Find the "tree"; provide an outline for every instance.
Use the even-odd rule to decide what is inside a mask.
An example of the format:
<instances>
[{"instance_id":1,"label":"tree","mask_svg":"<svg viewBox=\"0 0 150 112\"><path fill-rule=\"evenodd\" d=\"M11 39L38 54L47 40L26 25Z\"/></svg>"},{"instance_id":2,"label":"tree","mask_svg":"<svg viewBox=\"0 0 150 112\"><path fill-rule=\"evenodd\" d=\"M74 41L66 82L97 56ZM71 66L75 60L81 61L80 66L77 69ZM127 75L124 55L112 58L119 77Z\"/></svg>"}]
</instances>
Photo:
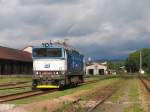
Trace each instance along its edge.
<instances>
[{"instance_id":1,"label":"tree","mask_svg":"<svg viewBox=\"0 0 150 112\"><path fill-rule=\"evenodd\" d=\"M119 70L120 68L121 67L125 65L125 61L123 60L111 60L113 61L108 61L108 68L111 69L115 70Z\"/></svg>"},{"instance_id":2,"label":"tree","mask_svg":"<svg viewBox=\"0 0 150 112\"><path fill-rule=\"evenodd\" d=\"M129 55L129 56L126 61L126 64L125 65L128 72L133 72L131 73L138 72L139 71L140 65L140 51L142 51L142 61L143 59L142 68L143 68L145 72L150 73L150 49L149 48L145 48L143 49L137 50L137 51L130 54Z\"/></svg>"}]
</instances>

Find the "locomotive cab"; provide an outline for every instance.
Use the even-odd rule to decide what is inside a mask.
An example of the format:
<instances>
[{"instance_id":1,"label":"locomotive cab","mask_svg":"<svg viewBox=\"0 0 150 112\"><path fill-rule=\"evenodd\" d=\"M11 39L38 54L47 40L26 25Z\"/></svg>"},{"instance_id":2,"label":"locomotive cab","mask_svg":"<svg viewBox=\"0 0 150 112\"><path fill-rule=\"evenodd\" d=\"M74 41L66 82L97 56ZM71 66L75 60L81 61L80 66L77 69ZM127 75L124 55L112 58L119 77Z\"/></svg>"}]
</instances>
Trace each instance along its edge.
<instances>
[{"instance_id":1,"label":"locomotive cab","mask_svg":"<svg viewBox=\"0 0 150 112\"><path fill-rule=\"evenodd\" d=\"M60 79L63 79L66 72L66 54L65 49L54 46L50 46L52 47L46 47L48 48L42 47L44 48L39 47L33 48L33 87L36 88L59 88L60 85L64 86L64 82Z\"/></svg>"}]
</instances>

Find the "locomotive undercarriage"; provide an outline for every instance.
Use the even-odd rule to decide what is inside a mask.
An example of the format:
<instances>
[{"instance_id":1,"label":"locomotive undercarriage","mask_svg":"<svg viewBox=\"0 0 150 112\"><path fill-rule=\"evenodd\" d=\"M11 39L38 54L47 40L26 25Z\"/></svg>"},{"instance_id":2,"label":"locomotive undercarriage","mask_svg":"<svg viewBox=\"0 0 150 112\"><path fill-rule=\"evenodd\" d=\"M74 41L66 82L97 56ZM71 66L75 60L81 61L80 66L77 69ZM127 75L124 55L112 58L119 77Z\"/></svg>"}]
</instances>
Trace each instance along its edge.
<instances>
[{"instance_id":1,"label":"locomotive undercarriage","mask_svg":"<svg viewBox=\"0 0 150 112\"><path fill-rule=\"evenodd\" d=\"M38 89L55 88L61 88L68 85L78 85L78 84L83 82L83 77L82 73L81 75L72 75L62 74L64 75L60 74L62 75L45 75L41 76L37 75L39 76L35 75L33 77L33 82L32 87L33 89L40 88Z\"/></svg>"}]
</instances>

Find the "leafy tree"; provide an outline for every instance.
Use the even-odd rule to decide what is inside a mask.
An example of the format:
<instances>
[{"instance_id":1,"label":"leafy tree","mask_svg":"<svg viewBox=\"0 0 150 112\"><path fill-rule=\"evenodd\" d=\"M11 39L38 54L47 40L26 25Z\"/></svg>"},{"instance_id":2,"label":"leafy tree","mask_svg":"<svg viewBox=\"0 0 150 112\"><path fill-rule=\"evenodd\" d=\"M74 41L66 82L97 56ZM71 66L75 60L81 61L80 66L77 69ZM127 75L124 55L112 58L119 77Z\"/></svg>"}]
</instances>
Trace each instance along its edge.
<instances>
[{"instance_id":1,"label":"leafy tree","mask_svg":"<svg viewBox=\"0 0 150 112\"><path fill-rule=\"evenodd\" d=\"M149 48L146 48L139 50L130 54L129 55L129 56L126 61L126 64L125 65L128 72L138 72L140 67L140 51L142 51L142 60L143 64L142 62L142 68L143 68L145 72L150 73L150 49Z\"/></svg>"}]
</instances>

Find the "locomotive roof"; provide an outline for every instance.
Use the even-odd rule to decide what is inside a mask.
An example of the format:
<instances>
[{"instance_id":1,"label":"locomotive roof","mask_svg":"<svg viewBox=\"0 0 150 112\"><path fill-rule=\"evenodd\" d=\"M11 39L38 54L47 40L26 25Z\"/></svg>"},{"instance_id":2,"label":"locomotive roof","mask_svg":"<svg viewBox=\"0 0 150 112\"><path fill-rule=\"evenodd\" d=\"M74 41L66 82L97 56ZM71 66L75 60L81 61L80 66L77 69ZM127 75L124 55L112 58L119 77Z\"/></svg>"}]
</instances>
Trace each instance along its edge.
<instances>
[{"instance_id":1,"label":"locomotive roof","mask_svg":"<svg viewBox=\"0 0 150 112\"><path fill-rule=\"evenodd\" d=\"M72 51L70 50L74 51L79 52L79 54L83 55L80 51L75 48L74 48L71 46L64 44L66 45L62 44L58 43L60 44L57 43L52 43L54 44L49 44L51 45L44 47L46 46L41 45L39 46L35 46L32 48L63 48L67 50L68 50Z\"/></svg>"}]
</instances>

